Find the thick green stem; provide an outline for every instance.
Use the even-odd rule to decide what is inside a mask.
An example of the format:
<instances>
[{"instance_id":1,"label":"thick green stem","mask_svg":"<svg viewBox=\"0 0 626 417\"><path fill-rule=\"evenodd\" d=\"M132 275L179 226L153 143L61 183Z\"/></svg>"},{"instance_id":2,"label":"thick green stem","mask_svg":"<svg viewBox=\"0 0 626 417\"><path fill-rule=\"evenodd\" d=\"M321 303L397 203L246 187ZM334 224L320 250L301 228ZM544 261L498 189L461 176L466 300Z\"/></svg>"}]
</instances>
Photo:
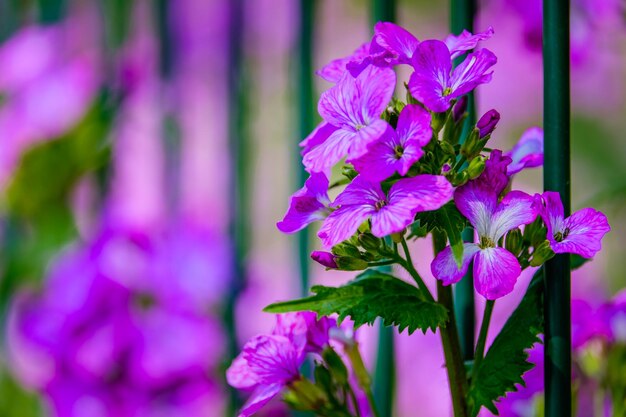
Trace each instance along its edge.
<instances>
[{"instance_id":1,"label":"thick green stem","mask_svg":"<svg viewBox=\"0 0 626 417\"><path fill-rule=\"evenodd\" d=\"M482 322L478 339L475 352L475 360L473 369L478 369L479 366L484 356L484 352L486 343L486 340L493 310L495 304L495 300L487 300L485 306Z\"/></svg>"},{"instance_id":2,"label":"thick green stem","mask_svg":"<svg viewBox=\"0 0 626 417\"><path fill-rule=\"evenodd\" d=\"M453 407L454 417L469 417L466 399L467 399L468 385L455 318L453 313L454 311L454 306L451 287L442 285L441 281L437 280L437 290L438 302L445 306L449 312L449 321L445 327L440 328L440 332L443 346L446 368L448 376ZM433 234L433 242L436 255L446 247L446 240L445 235L435 231Z\"/></svg>"}]
</instances>

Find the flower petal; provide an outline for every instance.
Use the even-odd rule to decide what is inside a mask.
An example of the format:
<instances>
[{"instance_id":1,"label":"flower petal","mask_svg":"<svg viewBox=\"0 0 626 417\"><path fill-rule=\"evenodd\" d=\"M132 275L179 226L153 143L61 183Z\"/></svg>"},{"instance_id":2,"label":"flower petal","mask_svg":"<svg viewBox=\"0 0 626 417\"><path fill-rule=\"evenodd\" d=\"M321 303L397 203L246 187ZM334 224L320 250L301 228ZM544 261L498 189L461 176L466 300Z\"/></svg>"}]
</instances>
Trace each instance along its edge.
<instances>
[{"instance_id":1,"label":"flower petal","mask_svg":"<svg viewBox=\"0 0 626 417\"><path fill-rule=\"evenodd\" d=\"M315 221L324 219L328 213L327 207L330 203L327 193L329 183L328 179L324 173L312 173L302 189L298 190L291 198L289 208L282 221L277 223L277 228L284 233L293 233L301 230L309 224Z\"/></svg>"},{"instance_id":2,"label":"flower petal","mask_svg":"<svg viewBox=\"0 0 626 417\"><path fill-rule=\"evenodd\" d=\"M395 24L388 22L377 22L374 28L375 33L373 41L380 47L392 53L397 56L400 63L409 63L419 43L416 37L405 29Z\"/></svg>"},{"instance_id":3,"label":"flower petal","mask_svg":"<svg viewBox=\"0 0 626 417\"><path fill-rule=\"evenodd\" d=\"M512 291L517 280L521 272L521 268L516 257L504 248L496 247L492 248L481 249L476 255L473 270L475 286L478 293L490 300L494 300L508 294Z\"/></svg>"},{"instance_id":4,"label":"flower petal","mask_svg":"<svg viewBox=\"0 0 626 417\"><path fill-rule=\"evenodd\" d=\"M444 285L449 285L458 282L466 273L469 265L475 254L480 250L476 244L470 243L463 243L463 256L462 265L460 269L458 267L450 246L447 246L443 251L439 252L431 264L431 271L434 277L442 281Z\"/></svg>"},{"instance_id":5,"label":"flower petal","mask_svg":"<svg viewBox=\"0 0 626 417\"><path fill-rule=\"evenodd\" d=\"M408 84L410 92L413 96L431 110L437 112L444 112L450 107L450 97L444 97L444 90L448 87L452 63L449 50L443 42L436 40L426 40L419 44L413 57L412 64L415 70L411 76Z\"/></svg>"},{"instance_id":6,"label":"flower petal","mask_svg":"<svg viewBox=\"0 0 626 417\"><path fill-rule=\"evenodd\" d=\"M436 210L442 206L451 199L454 189L447 179L443 176L425 174L414 177L401 179L392 186L389 192L389 205L396 205L400 200L409 199L414 207L414 212Z\"/></svg>"},{"instance_id":7,"label":"flower petal","mask_svg":"<svg viewBox=\"0 0 626 417\"><path fill-rule=\"evenodd\" d=\"M421 146L427 145L430 141L432 137L431 118L430 113L420 106L415 104L408 104L401 111L398 119L396 131L399 138L402 143L412 140Z\"/></svg>"},{"instance_id":8,"label":"flower petal","mask_svg":"<svg viewBox=\"0 0 626 417\"><path fill-rule=\"evenodd\" d=\"M353 205L366 205L375 206L377 202L385 200L386 198L379 183L369 181L362 176L358 175L346 187L337 197L333 203L333 207Z\"/></svg>"},{"instance_id":9,"label":"flower petal","mask_svg":"<svg viewBox=\"0 0 626 417\"><path fill-rule=\"evenodd\" d=\"M391 68L379 68L370 66L360 74L356 80L361 92L361 108L363 112L363 118L367 125L380 118L381 114L385 110L392 98L396 85L396 74Z\"/></svg>"},{"instance_id":10,"label":"flower petal","mask_svg":"<svg viewBox=\"0 0 626 417\"><path fill-rule=\"evenodd\" d=\"M261 386L256 390L242 407L239 413L238 417L249 417L254 415L283 389L283 385L279 384L271 384L267 385Z\"/></svg>"},{"instance_id":11,"label":"flower petal","mask_svg":"<svg viewBox=\"0 0 626 417\"><path fill-rule=\"evenodd\" d=\"M303 148L301 152L303 156L310 151L310 150L326 141L338 128L329 123L325 122L321 122L306 138L299 143L299 146Z\"/></svg>"},{"instance_id":12,"label":"flower petal","mask_svg":"<svg viewBox=\"0 0 626 417\"><path fill-rule=\"evenodd\" d=\"M399 165L399 161L396 157L395 150L396 146L400 146L400 142L393 128L389 124L380 139L374 142L369 145L365 154L358 158L351 160L356 171L365 178L371 181L381 181L393 175Z\"/></svg>"},{"instance_id":13,"label":"flower petal","mask_svg":"<svg viewBox=\"0 0 626 417\"><path fill-rule=\"evenodd\" d=\"M538 127L532 127L523 133L518 143L513 147L511 151L504 154L513 160L507 169L507 174L510 176L515 174L526 168L537 167L543 165L544 147L544 139L543 130Z\"/></svg>"},{"instance_id":14,"label":"flower petal","mask_svg":"<svg viewBox=\"0 0 626 417\"><path fill-rule=\"evenodd\" d=\"M537 214L533 199L530 195L520 191L510 191L498 205L491 219L491 223L489 228L488 235L495 243L508 231L519 226L533 222L537 216Z\"/></svg>"},{"instance_id":15,"label":"flower petal","mask_svg":"<svg viewBox=\"0 0 626 417\"><path fill-rule=\"evenodd\" d=\"M415 213L415 200L410 198L396 200L393 204L389 204L372 214L371 225L371 230L373 235L379 237L384 237L388 235L402 231L410 224L414 221Z\"/></svg>"},{"instance_id":16,"label":"flower petal","mask_svg":"<svg viewBox=\"0 0 626 417\"><path fill-rule=\"evenodd\" d=\"M487 236L488 234L492 216L497 207L497 195L494 191L481 186L481 184L475 181L471 181L454 192L454 200L456 205L459 210L470 222L480 236Z\"/></svg>"},{"instance_id":17,"label":"flower petal","mask_svg":"<svg viewBox=\"0 0 626 417\"><path fill-rule=\"evenodd\" d=\"M350 147L357 135L356 133L348 130L339 129L333 132L328 139L305 154L303 158L303 164L309 172L324 172L342 159L347 154Z\"/></svg>"},{"instance_id":18,"label":"flower petal","mask_svg":"<svg viewBox=\"0 0 626 417\"><path fill-rule=\"evenodd\" d=\"M601 250L601 240L605 234L611 230L606 216L602 213L592 208L584 208L574 213L564 221L563 226L565 231L570 230L566 237L559 243L550 238L552 250L556 253L572 253L577 254L585 258L592 258L597 252Z\"/></svg>"},{"instance_id":19,"label":"flower petal","mask_svg":"<svg viewBox=\"0 0 626 417\"><path fill-rule=\"evenodd\" d=\"M368 152L368 147L372 144L380 140L387 130L389 124L385 121L381 119L377 119L369 125L362 128L357 132L355 138L351 141L351 145L348 151L348 157L347 162L352 162L353 159L361 157Z\"/></svg>"},{"instance_id":20,"label":"flower petal","mask_svg":"<svg viewBox=\"0 0 626 417\"><path fill-rule=\"evenodd\" d=\"M466 30L464 30L459 36L449 35L444 41L450 52L453 59L467 51L474 49L478 44L481 41L487 40L493 36L494 32L493 28L490 27L485 31L474 35Z\"/></svg>"},{"instance_id":21,"label":"flower petal","mask_svg":"<svg viewBox=\"0 0 626 417\"><path fill-rule=\"evenodd\" d=\"M366 205L352 205L341 207L332 213L324 222L317 235L322 241L325 248L331 248L335 245L349 239L356 232L359 227L369 216L375 212L373 207Z\"/></svg>"},{"instance_id":22,"label":"flower petal","mask_svg":"<svg viewBox=\"0 0 626 417\"><path fill-rule=\"evenodd\" d=\"M489 82L491 80L493 72L486 73L497 61L497 56L487 49L482 49L468 55L464 61L459 66L454 69L450 79L450 87L452 91L449 97L454 98L466 94L475 89L478 85Z\"/></svg>"},{"instance_id":23,"label":"flower petal","mask_svg":"<svg viewBox=\"0 0 626 417\"><path fill-rule=\"evenodd\" d=\"M233 361L231 365L226 372L226 379L229 385L238 389L251 389L258 386L258 381L255 375L250 369L246 360L245 360L240 353Z\"/></svg>"},{"instance_id":24,"label":"flower petal","mask_svg":"<svg viewBox=\"0 0 626 417\"><path fill-rule=\"evenodd\" d=\"M559 192L547 191L540 195L536 193L535 198L535 208L546 224L548 239L553 238L554 234L564 231L564 211Z\"/></svg>"},{"instance_id":25,"label":"flower petal","mask_svg":"<svg viewBox=\"0 0 626 417\"><path fill-rule=\"evenodd\" d=\"M334 83L337 83L347 71L346 66L350 61L363 59L370 54L368 54L369 48L369 42L365 42L350 55L342 58L336 59L332 61L316 72L316 74L327 81Z\"/></svg>"}]
</instances>

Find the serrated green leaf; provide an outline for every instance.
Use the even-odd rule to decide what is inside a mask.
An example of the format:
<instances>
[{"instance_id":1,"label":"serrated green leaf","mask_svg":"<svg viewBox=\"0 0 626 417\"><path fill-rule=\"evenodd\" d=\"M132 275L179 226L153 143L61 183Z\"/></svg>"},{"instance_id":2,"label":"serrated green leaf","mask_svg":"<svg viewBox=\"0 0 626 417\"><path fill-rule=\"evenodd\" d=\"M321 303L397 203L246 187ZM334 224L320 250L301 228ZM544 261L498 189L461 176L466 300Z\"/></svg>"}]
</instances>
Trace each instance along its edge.
<instances>
[{"instance_id":1,"label":"serrated green leaf","mask_svg":"<svg viewBox=\"0 0 626 417\"><path fill-rule=\"evenodd\" d=\"M543 332L543 269L539 269L535 274L524 297L494 341L478 369L472 370L472 377L468 395L468 403L471 416L477 416L482 406L497 414L495 402L508 392L517 391L516 384L524 385L522 375L534 366L527 360L529 354L525 351L541 340L537 336Z\"/></svg>"},{"instance_id":2,"label":"serrated green leaf","mask_svg":"<svg viewBox=\"0 0 626 417\"><path fill-rule=\"evenodd\" d=\"M427 301L419 289L395 277L376 270L368 270L346 285L337 288L333 287L315 286L311 289L315 295L301 299L272 304L264 308L265 312L280 313L298 311L314 311L321 315L338 314L340 321L347 317L351 317L357 327L366 324L373 324L377 317L381 317L386 326L397 326L400 333L406 328L411 335L417 328L425 333L429 328L434 332L438 326L445 325L448 319L448 311L444 306L435 302Z\"/></svg>"},{"instance_id":3,"label":"serrated green leaf","mask_svg":"<svg viewBox=\"0 0 626 417\"><path fill-rule=\"evenodd\" d=\"M442 232L446 233L449 242L456 262L460 269L463 257L463 242L461 233L467 225L467 221L464 216L460 213L453 202L449 202L437 210L419 213L417 217L418 221L412 225L412 229L413 235L418 236L423 235L424 227L429 232L436 229Z\"/></svg>"}]
</instances>

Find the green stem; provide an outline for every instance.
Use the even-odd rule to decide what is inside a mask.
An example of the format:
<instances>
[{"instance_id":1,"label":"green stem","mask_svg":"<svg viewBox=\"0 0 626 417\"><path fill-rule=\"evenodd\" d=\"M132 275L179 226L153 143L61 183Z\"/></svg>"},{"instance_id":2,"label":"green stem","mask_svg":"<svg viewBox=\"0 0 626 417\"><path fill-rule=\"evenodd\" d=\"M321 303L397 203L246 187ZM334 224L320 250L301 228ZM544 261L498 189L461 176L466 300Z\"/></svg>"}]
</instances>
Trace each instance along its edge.
<instances>
[{"instance_id":1,"label":"green stem","mask_svg":"<svg viewBox=\"0 0 626 417\"><path fill-rule=\"evenodd\" d=\"M400 264L403 268L407 270L414 280L420 289L422 291L429 301L434 301L434 297L432 295L430 291L417 271L414 266L406 240L403 236L401 242L405 255L405 259L400 258L401 261Z\"/></svg>"},{"instance_id":2,"label":"green stem","mask_svg":"<svg viewBox=\"0 0 626 417\"><path fill-rule=\"evenodd\" d=\"M376 262L372 262L368 263L369 267L387 266L392 265L397 263L397 260L395 259L391 260L389 260Z\"/></svg>"},{"instance_id":3,"label":"green stem","mask_svg":"<svg viewBox=\"0 0 626 417\"><path fill-rule=\"evenodd\" d=\"M449 312L449 321L445 327L441 327L440 331L444 352L445 360L453 406L454 417L469 417L466 399L467 399L468 385L460 344L459 336L454 315L454 306L451 286L445 286L437 279L437 290L438 302L445 306ZM445 234L433 231L433 242L436 255L445 248L446 244Z\"/></svg>"},{"instance_id":4,"label":"green stem","mask_svg":"<svg viewBox=\"0 0 626 417\"><path fill-rule=\"evenodd\" d=\"M371 385L371 378L365 366L357 343L355 342L350 345L346 346L346 352L348 356L359 386L366 395L370 407L374 417L380 417L375 401Z\"/></svg>"},{"instance_id":5,"label":"green stem","mask_svg":"<svg viewBox=\"0 0 626 417\"><path fill-rule=\"evenodd\" d=\"M478 369L479 366L484 356L485 345L492 314L495 303L495 300L487 300L485 306L482 322L478 339L475 352L475 360L473 369Z\"/></svg>"}]
</instances>

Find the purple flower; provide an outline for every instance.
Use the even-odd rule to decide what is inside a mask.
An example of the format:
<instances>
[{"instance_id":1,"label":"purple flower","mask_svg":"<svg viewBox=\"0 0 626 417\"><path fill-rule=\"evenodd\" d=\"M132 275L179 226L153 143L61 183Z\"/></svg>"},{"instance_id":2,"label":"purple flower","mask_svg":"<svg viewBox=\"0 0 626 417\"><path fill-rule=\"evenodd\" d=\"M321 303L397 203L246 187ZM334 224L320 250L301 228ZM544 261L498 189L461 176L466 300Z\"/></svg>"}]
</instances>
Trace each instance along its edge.
<instances>
[{"instance_id":1,"label":"purple flower","mask_svg":"<svg viewBox=\"0 0 626 417\"><path fill-rule=\"evenodd\" d=\"M330 135L335 132L338 128L326 122L322 122L303 140L298 145L303 148L300 154L303 156L307 153L312 149L327 140Z\"/></svg>"},{"instance_id":2,"label":"purple flower","mask_svg":"<svg viewBox=\"0 0 626 417\"><path fill-rule=\"evenodd\" d=\"M500 114L496 110L492 109L485 113L478 121L476 126L479 130L479 136L481 139L487 136L492 134L496 127L500 119Z\"/></svg>"},{"instance_id":3,"label":"purple flower","mask_svg":"<svg viewBox=\"0 0 626 417\"><path fill-rule=\"evenodd\" d=\"M404 230L407 226L413 222L415 214L420 211L436 210L448 201L452 195L453 188L444 176L422 175L410 178L401 179L394 184L386 196L379 184L370 182L359 175L353 180L337 198L333 204L337 209L325 220L318 234L325 247L331 247L351 237L365 220L371 217L371 231L374 236L381 237Z\"/></svg>"},{"instance_id":4,"label":"purple flower","mask_svg":"<svg viewBox=\"0 0 626 417\"><path fill-rule=\"evenodd\" d=\"M372 181L378 181L387 178L396 172L402 176L406 175L411 167L424 153L422 149L432 138L431 115L420 106L409 104L400 113L396 130L389 125L382 138L369 146L368 151L364 156L353 161L354 168L365 178Z\"/></svg>"},{"instance_id":5,"label":"purple flower","mask_svg":"<svg viewBox=\"0 0 626 417\"><path fill-rule=\"evenodd\" d=\"M284 233L294 233L301 230L309 224L317 220L322 220L330 213L328 208L330 201L327 192L329 184L327 177L324 173L315 173L314 171L305 183L304 187L299 190L291 197L289 209L285 215L283 220L277 223L278 229Z\"/></svg>"},{"instance_id":6,"label":"purple flower","mask_svg":"<svg viewBox=\"0 0 626 417\"><path fill-rule=\"evenodd\" d=\"M456 36L451 34L444 41L450 52L452 60L453 59L461 55L465 52L476 48L479 42L486 40L492 37L494 33L493 27L490 27L485 31L474 35L464 29L460 35Z\"/></svg>"},{"instance_id":7,"label":"purple flower","mask_svg":"<svg viewBox=\"0 0 626 417\"><path fill-rule=\"evenodd\" d=\"M485 171L474 181L477 185L485 190L493 190L499 197L509 184L509 177L507 174L507 168L511 162L510 158L506 156L502 156L502 151L496 149L491 152L489 159L486 162Z\"/></svg>"},{"instance_id":8,"label":"purple flower","mask_svg":"<svg viewBox=\"0 0 626 417\"><path fill-rule=\"evenodd\" d=\"M601 339L607 341L612 341L613 337L610 320L612 311L612 307L609 303L601 305L597 308L593 308L587 301L580 299L575 299L571 301L572 326L572 348L579 349L583 347L590 341L594 339Z\"/></svg>"},{"instance_id":9,"label":"purple flower","mask_svg":"<svg viewBox=\"0 0 626 417\"><path fill-rule=\"evenodd\" d=\"M301 338L292 339L281 335L260 335L249 341L244 347L242 352L227 371L226 375L228 383L235 388L249 389L254 387L254 392L239 412L239 417L247 417L253 415L278 394L288 384L300 378L299 367L304 363L305 355L305 340Z\"/></svg>"},{"instance_id":10,"label":"purple flower","mask_svg":"<svg viewBox=\"0 0 626 417\"><path fill-rule=\"evenodd\" d=\"M335 260L335 255L329 252L323 251L315 251L311 253L311 258L318 263L330 269L338 269L338 266Z\"/></svg>"},{"instance_id":11,"label":"purple flower","mask_svg":"<svg viewBox=\"0 0 626 417\"><path fill-rule=\"evenodd\" d=\"M496 57L491 51L484 49L469 54L461 64L453 70L452 65L452 55L444 42L436 40L428 40L420 43L413 57L412 64L415 70L409 81L409 89L412 95L434 112L445 112L450 106L452 100L466 94L474 89L480 84L490 82L493 72L486 73L497 61Z\"/></svg>"},{"instance_id":12,"label":"purple flower","mask_svg":"<svg viewBox=\"0 0 626 417\"><path fill-rule=\"evenodd\" d=\"M458 123L467 110L467 106L468 102L467 96L461 96L458 101L457 101L453 107L452 115L455 123Z\"/></svg>"},{"instance_id":13,"label":"purple flower","mask_svg":"<svg viewBox=\"0 0 626 417\"><path fill-rule=\"evenodd\" d=\"M450 245L438 254L431 265L432 274L446 285L457 282L464 276L471 261L474 260L473 270L476 290L487 299L497 299L511 292L521 272L521 267L516 257L505 249L497 246L498 241L510 230L532 222L536 217L532 197L520 191L513 191L506 195L502 201L498 203L498 193L492 189L485 188L480 182L472 181L457 189L454 197L457 208L470 222L478 234L478 243L465 243L463 247L463 256L461 268L456 264Z\"/></svg>"},{"instance_id":14,"label":"purple flower","mask_svg":"<svg viewBox=\"0 0 626 417\"><path fill-rule=\"evenodd\" d=\"M306 352L320 353L329 342L329 332L331 328L336 328L337 324L335 320L324 316L318 319L316 313L308 311L306 312L299 312L282 314L276 315L276 325L274 329L273 334L285 336L292 340L297 344L301 343L300 339L304 340Z\"/></svg>"},{"instance_id":15,"label":"purple flower","mask_svg":"<svg viewBox=\"0 0 626 417\"><path fill-rule=\"evenodd\" d=\"M347 70L346 65L352 61L360 61L369 55L368 51L370 48L369 43L364 43L350 55L342 58L336 59L332 61L316 72L316 74L325 80L334 83L338 83Z\"/></svg>"},{"instance_id":16,"label":"purple flower","mask_svg":"<svg viewBox=\"0 0 626 417\"><path fill-rule=\"evenodd\" d=\"M331 167L347 155L349 161L363 155L367 150L369 144L379 139L385 131L388 125L380 116L392 97L396 81L395 73L390 69L381 69L374 67L370 67L356 78L346 74L338 84L322 94L318 106L318 111L325 121L336 128L323 142L314 147L304 155L303 162L309 172L322 172Z\"/></svg>"},{"instance_id":17,"label":"purple flower","mask_svg":"<svg viewBox=\"0 0 626 417\"><path fill-rule=\"evenodd\" d=\"M413 55L419 43L418 39L405 29L393 23L387 22L377 22L374 28L375 33L370 46L368 55L355 59L347 64L347 68L354 77L357 77L365 68L371 64L379 67L391 67L398 64L410 64Z\"/></svg>"},{"instance_id":18,"label":"purple flower","mask_svg":"<svg viewBox=\"0 0 626 417\"><path fill-rule=\"evenodd\" d=\"M526 168L537 167L543 165L543 130L538 127L532 127L525 131L522 135L518 143L508 152L505 155L511 158L512 162L508 167L507 174L511 176Z\"/></svg>"},{"instance_id":19,"label":"purple flower","mask_svg":"<svg viewBox=\"0 0 626 417\"><path fill-rule=\"evenodd\" d=\"M604 214L592 208L585 208L575 212L570 216L564 219L564 209L558 192L546 191L541 195L535 194L535 206L547 226L547 238L553 251L557 253L574 253L586 258L592 258L601 248L601 240L611 229Z\"/></svg>"}]
</instances>

